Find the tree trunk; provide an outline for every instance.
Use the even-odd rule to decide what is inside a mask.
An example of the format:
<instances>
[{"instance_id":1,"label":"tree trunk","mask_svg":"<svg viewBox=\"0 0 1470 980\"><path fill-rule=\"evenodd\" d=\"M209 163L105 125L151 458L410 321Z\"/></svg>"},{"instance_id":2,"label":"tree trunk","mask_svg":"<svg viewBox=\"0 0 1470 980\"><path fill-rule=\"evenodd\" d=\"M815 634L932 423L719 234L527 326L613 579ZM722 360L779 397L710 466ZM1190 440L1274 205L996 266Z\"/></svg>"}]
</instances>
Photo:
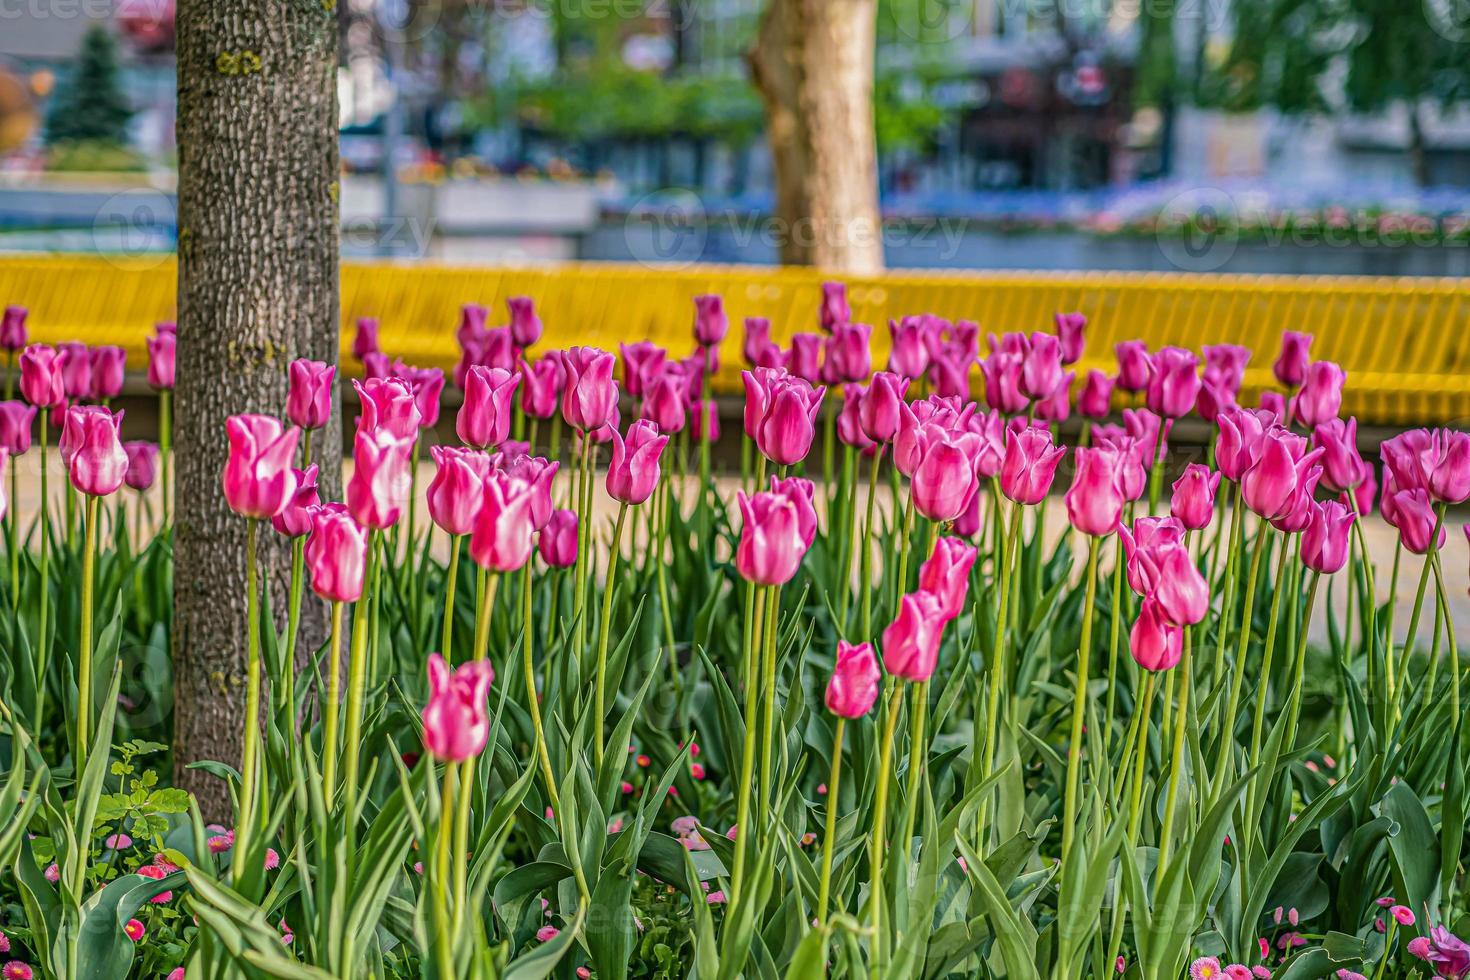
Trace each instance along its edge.
<instances>
[{"instance_id":1,"label":"tree trunk","mask_svg":"<svg viewBox=\"0 0 1470 980\"><path fill-rule=\"evenodd\" d=\"M175 782L197 794L204 814L218 820L230 813L224 783L186 766L200 759L240 765L246 671L245 520L228 511L219 478L227 455L225 420L237 412L284 414L289 361L303 356L336 364L339 331L338 278L337 5L316 0L179 0L177 19L179 189L178 384L176 392L175 661ZM268 525L260 528L260 563L273 610L284 617L290 549ZM340 423L314 434L313 453L323 464L322 497L336 496L340 483ZM309 600L300 650L315 650L321 616Z\"/></svg>"},{"instance_id":2,"label":"tree trunk","mask_svg":"<svg viewBox=\"0 0 1470 980\"><path fill-rule=\"evenodd\" d=\"M877 190L876 146L872 100L877 0L768 0L754 48L746 56L766 108L768 134L776 180L776 231L783 263L816 266L853 275L881 271L884 262Z\"/></svg>"},{"instance_id":3,"label":"tree trunk","mask_svg":"<svg viewBox=\"0 0 1470 980\"><path fill-rule=\"evenodd\" d=\"M1420 105L1417 100L1411 100L1408 106L1408 114L1409 132L1407 149L1412 177L1417 187L1427 187L1430 183L1430 177L1427 150Z\"/></svg>"}]
</instances>

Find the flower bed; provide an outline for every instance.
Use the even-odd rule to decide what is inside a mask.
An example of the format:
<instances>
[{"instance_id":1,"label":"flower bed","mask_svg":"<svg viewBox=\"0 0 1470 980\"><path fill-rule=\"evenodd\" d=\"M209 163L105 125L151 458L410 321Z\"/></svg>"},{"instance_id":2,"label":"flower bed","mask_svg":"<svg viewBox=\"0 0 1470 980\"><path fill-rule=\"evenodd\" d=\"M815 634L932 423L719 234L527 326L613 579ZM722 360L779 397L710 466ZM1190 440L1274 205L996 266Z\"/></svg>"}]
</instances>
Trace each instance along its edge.
<instances>
[{"instance_id":1,"label":"flower bed","mask_svg":"<svg viewBox=\"0 0 1470 980\"><path fill-rule=\"evenodd\" d=\"M0 717L9 762L0 789L0 929L5 977L862 977L1445 977L1470 976L1462 854L1467 808L1463 680L1442 558L1447 508L1470 499L1470 434L1414 429L1383 444L1381 470L1358 454L1355 420L1340 417L1345 372L1311 356L1311 336L1287 332L1259 407L1236 404L1251 351L1222 342L1202 352L1118 344L1115 370L1074 377L1086 345L1086 318L1059 313L1050 331L980 339L977 325L923 314L891 323L887 370L873 371L870 328L852 322L844 289L828 283L812 326L783 350L760 319L746 321L741 473L713 473L718 424L706 388L729 325L719 296L698 297L687 357L632 339L617 355L586 346L529 356L542 331L534 306L516 298L505 327L471 304L461 314L457 445L427 445L446 378L380 351L375 321L359 323L353 465L342 502L322 500L311 436L340 411L333 365L293 362L288 401L229 419L221 492L244 528L249 662L240 689L243 755L204 765L230 786L230 819L214 824L165 776L170 723L163 711L172 587L168 441L176 334L164 324L149 343L149 383L160 393L161 445L121 442L112 410L126 358L113 348L27 346L25 310L6 311L0 348L19 355L19 399L0 403L0 443L13 499L17 457L61 451L65 496L25 527L9 507ZM1170 426L1195 414L1213 428L1209 457L1163 486ZM256 557L262 535L289 538L292 559L286 614L271 614ZM1371 564L1359 519L1376 507L1401 535L1391 569ZM1417 595L1406 644L1392 642L1394 597ZM319 648L301 624L306 603L322 603L331 630ZM1080 447L1061 446L1054 430L1075 411L1084 421ZM420 491L416 460L427 449L435 475ZM1336 587L1351 597L1341 619L1323 596ZM1326 644L1308 643L1316 616L1327 617ZM987 404L967 400L978 365Z\"/></svg>"}]
</instances>

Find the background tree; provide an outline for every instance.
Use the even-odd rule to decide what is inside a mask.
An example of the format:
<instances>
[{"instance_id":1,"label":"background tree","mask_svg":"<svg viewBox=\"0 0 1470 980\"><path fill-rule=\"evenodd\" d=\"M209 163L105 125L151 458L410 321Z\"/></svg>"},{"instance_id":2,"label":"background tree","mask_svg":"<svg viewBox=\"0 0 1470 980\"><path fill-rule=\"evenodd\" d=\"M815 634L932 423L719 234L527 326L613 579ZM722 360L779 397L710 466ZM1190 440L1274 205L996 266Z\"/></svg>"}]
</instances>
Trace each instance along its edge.
<instances>
[{"instance_id":1,"label":"background tree","mask_svg":"<svg viewBox=\"0 0 1470 980\"><path fill-rule=\"evenodd\" d=\"M84 142L93 142L120 145L127 143L127 125L133 113L119 84L117 46L112 36L104 27L94 26L85 33L73 71L67 75L51 102L46 119L45 138L48 145Z\"/></svg>"},{"instance_id":2,"label":"background tree","mask_svg":"<svg viewBox=\"0 0 1470 980\"><path fill-rule=\"evenodd\" d=\"M300 355L336 364L339 332L338 279L339 187L336 6L319 0L179 0L178 15L179 248L175 617L175 784L197 793L206 814L228 813L223 782L187 766L207 758L239 765L245 676L244 520L228 511L218 483L226 456L225 419L242 411L284 414L287 363ZM261 554L274 610L283 610L288 549L266 528ZM322 466L323 497L339 495L341 427L334 421L312 446Z\"/></svg>"}]
</instances>

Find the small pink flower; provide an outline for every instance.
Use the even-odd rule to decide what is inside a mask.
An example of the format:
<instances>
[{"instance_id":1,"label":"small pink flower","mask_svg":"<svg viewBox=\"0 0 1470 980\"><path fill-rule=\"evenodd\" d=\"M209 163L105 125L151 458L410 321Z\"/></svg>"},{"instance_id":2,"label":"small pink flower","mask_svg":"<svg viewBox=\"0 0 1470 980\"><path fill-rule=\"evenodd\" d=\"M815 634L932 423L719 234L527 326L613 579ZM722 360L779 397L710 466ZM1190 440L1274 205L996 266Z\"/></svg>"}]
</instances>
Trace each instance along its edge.
<instances>
[{"instance_id":1,"label":"small pink flower","mask_svg":"<svg viewBox=\"0 0 1470 980\"><path fill-rule=\"evenodd\" d=\"M828 791L827 784L822 783L817 787L817 791L819 795L826 795Z\"/></svg>"},{"instance_id":2,"label":"small pink flower","mask_svg":"<svg viewBox=\"0 0 1470 980\"><path fill-rule=\"evenodd\" d=\"M588 980L591 976L591 970L585 966L578 966L575 972L579 980Z\"/></svg>"},{"instance_id":3,"label":"small pink flower","mask_svg":"<svg viewBox=\"0 0 1470 980\"><path fill-rule=\"evenodd\" d=\"M1272 974L1270 970L1263 966L1258 965L1251 968L1252 975L1260 980L1270 980Z\"/></svg>"},{"instance_id":4,"label":"small pink flower","mask_svg":"<svg viewBox=\"0 0 1470 980\"><path fill-rule=\"evenodd\" d=\"M6 980L32 980L33 976L32 968L25 963L17 960L13 960L6 963L0 974Z\"/></svg>"},{"instance_id":5,"label":"small pink flower","mask_svg":"<svg viewBox=\"0 0 1470 980\"><path fill-rule=\"evenodd\" d=\"M726 903L726 897L723 891L710 892L706 897L706 902L711 905L722 904Z\"/></svg>"},{"instance_id":6,"label":"small pink flower","mask_svg":"<svg viewBox=\"0 0 1470 980\"><path fill-rule=\"evenodd\" d=\"M104 843L108 849L117 850L121 850L131 847L133 841L126 833L117 833L107 837Z\"/></svg>"},{"instance_id":7,"label":"small pink flower","mask_svg":"<svg viewBox=\"0 0 1470 980\"><path fill-rule=\"evenodd\" d=\"M697 780L703 780L706 775L706 771L702 764L698 763L691 763L689 768L691 777Z\"/></svg>"},{"instance_id":8,"label":"small pink flower","mask_svg":"<svg viewBox=\"0 0 1470 980\"><path fill-rule=\"evenodd\" d=\"M1258 943L1260 958L1264 960L1270 957L1270 945L1268 940L1264 937L1258 937Z\"/></svg>"},{"instance_id":9,"label":"small pink flower","mask_svg":"<svg viewBox=\"0 0 1470 980\"><path fill-rule=\"evenodd\" d=\"M1197 959L1190 965L1189 972L1190 980L1219 980L1224 975L1223 970L1217 958L1213 957L1202 957Z\"/></svg>"},{"instance_id":10,"label":"small pink flower","mask_svg":"<svg viewBox=\"0 0 1470 980\"><path fill-rule=\"evenodd\" d=\"M1251 980L1252 974L1249 968L1241 964L1231 964L1224 968L1225 976L1232 980Z\"/></svg>"},{"instance_id":11,"label":"small pink flower","mask_svg":"<svg viewBox=\"0 0 1470 980\"><path fill-rule=\"evenodd\" d=\"M128 938L135 943L141 941L146 933L146 929L142 922L136 919L130 919L124 927L124 931Z\"/></svg>"},{"instance_id":12,"label":"small pink flower","mask_svg":"<svg viewBox=\"0 0 1470 980\"><path fill-rule=\"evenodd\" d=\"M235 834L232 829L223 834L217 835L208 839L207 845L211 853L217 854L226 852L232 849L235 841Z\"/></svg>"},{"instance_id":13,"label":"small pink flower","mask_svg":"<svg viewBox=\"0 0 1470 980\"><path fill-rule=\"evenodd\" d=\"M1126 959L1123 955L1116 956L1115 965L1115 972L1121 975L1126 971Z\"/></svg>"},{"instance_id":14,"label":"small pink flower","mask_svg":"<svg viewBox=\"0 0 1470 980\"><path fill-rule=\"evenodd\" d=\"M184 980L185 976L185 968L181 966L176 968L168 974L167 980Z\"/></svg>"},{"instance_id":15,"label":"small pink flower","mask_svg":"<svg viewBox=\"0 0 1470 980\"><path fill-rule=\"evenodd\" d=\"M280 861L279 855L273 848L267 848L264 864L265 870L272 870L279 867Z\"/></svg>"},{"instance_id":16,"label":"small pink flower","mask_svg":"<svg viewBox=\"0 0 1470 980\"><path fill-rule=\"evenodd\" d=\"M60 881L60 874L58 866L55 862L47 867L43 873L44 877L49 881L54 883Z\"/></svg>"},{"instance_id":17,"label":"small pink flower","mask_svg":"<svg viewBox=\"0 0 1470 980\"><path fill-rule=\"evenodd\" d=\"M1407 906L1399 905L1391 906L1390 912L1394 919L1402 926L1411 926L1415 924L1416 920L1415 914Z\"/></svg>"},{"instance_id":18,"label":"small pink flower","mask_svg":"<svg viewBox=\"0 0 1470 980\"><path fill-rule=\"evenodd\" d=\"M817 838L815 833L807 832L801 838L800 842L802 847L808 847L815 843Z\"/></svg>"},{"instance_id":19,"label":"small pink flower","mask_svg":"<svg viewBox=\"0 0 1470 980\"><path fill-rule=\"evenodd\" d=\"M1392 896L1382 896L1375 900L1376 904L1381 907L1387 908L1393 906L1396 902Z\"/></svg>"},{"instance_id":20,"label":"small pink flower","mask_svg":"<svg viewBox=\"0 0 1470 980\"><path fill-rule=\"evenodd\" d=\"M171 866L166 866L154 863L140 866L136 873L140 876L154 880L161 880L173 872ZM171 891L163 891L149 900L153 904L165 904L173 898Z\"/></svg>"},{"instance_id":21,"label":"small pink flower","mask_svg":"<svg viewBox=\"0 0 1470 980\"><path fill-rule=\"evenodd\" d=\"M625 781L621 783L621 792L626 795L633 793L634 787L632 783Z\"/></svg>"},{"instance_id":22,"label":"small pink flower","mask_svg":"<svg viewBox=\"0 0 1470 980\"><path fill-rule=\"evenodd\" d=\"M553 926L542 926L536 933L536 939L541 942L547 942L558 936L560 930Z\"/></svg>"}]
</instances>

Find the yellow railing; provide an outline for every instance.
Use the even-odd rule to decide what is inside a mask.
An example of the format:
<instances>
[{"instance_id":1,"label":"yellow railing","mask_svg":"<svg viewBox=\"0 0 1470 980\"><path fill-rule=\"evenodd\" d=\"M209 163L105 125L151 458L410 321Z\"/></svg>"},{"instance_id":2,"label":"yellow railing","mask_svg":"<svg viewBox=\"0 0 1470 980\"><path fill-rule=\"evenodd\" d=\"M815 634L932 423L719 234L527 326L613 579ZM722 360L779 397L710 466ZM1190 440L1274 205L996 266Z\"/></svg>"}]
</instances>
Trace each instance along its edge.
<instances>
[{"instance_id":1,"label":"yellow railing","mask_svg":"<svg viewBox=\"0 0 1470 980\"><path fill-rule=\"evenodd\" d=\"M1270 382L1269 368L1284 328L1315 332L1314 356L1341 362L1349 378L1344 408L1366 421L1387 424L1446 422L1470 417L1470 283L1451 279L1241 276L1100 272L1022 273L894 271L881 276L849 279L854 319L874 324L874 364L886 360L887 319L918 311L977 321L985 331L1049 329L1053 312L1077 309L1089 315L1088 358L1080 367L1111 367L1114 342L1140 336L1153 348L1170 343L1192 348L1228 340L1256 351L1244 398ZM506 296L532 295L548 329L541 346L592 344L615 350L618 342L646 336L678 353L691 349L692 297L705 291L723 294L733 327L722 352L721 391L738 391L741 319L754 314L771 318L778 339L814 328L821 273L805 269L702 265L676 269L643 265L586 264L522 267L348 262L342 268L342 318L347 327L359 316L379 316L383 349L414 363L450 366L457 356L453 333L461 303L479 301L503 321ZM35 339L121 343L135 367L143 364L143 339L154 321L174 316L176 268L172 260L45 256L0 258L0 302L28 305Z\"/></svg>"}]
</instances>

